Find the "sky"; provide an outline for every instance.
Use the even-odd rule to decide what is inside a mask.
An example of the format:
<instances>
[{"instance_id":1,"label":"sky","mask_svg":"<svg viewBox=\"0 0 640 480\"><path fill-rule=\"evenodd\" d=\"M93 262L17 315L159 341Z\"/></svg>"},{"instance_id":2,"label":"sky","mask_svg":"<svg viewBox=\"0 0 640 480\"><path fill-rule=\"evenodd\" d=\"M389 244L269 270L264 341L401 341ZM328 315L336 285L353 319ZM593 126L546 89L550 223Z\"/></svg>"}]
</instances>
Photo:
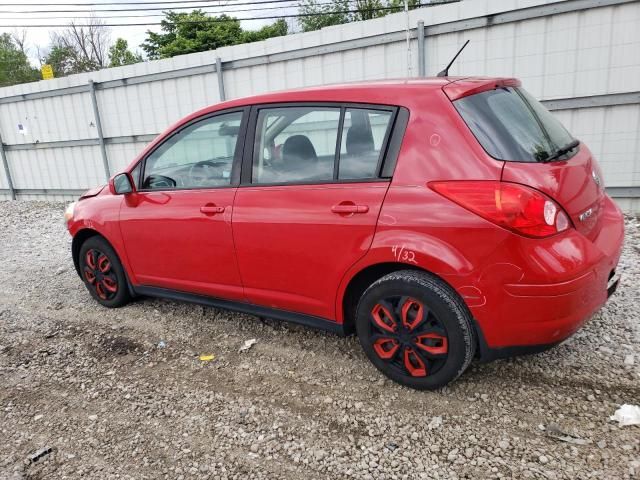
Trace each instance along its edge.
<instances>
[{"instance_id":1,"label":"sky","mask_svg":"<svg viewBox=\"0 0 640 480\"><path fill-rule=\"evenodd\" d=\"M133 2L151 2L154 0L62 0L48 3L44 0L0 0L0 25L7 25L0 28L0 33L22 31L21 25L48 25L55 24L66 25L72 20L79 24L88 21L87 17L93 16L103 19L107 23L144 23L159 22L163 19L162 10L144 10L144 8L156 8L169 9L173 7L187 7L175 11L188 12L193 9L205 7L206 11L218 13L231 13L235 10L260 8L262 10L250 11L240 11L235 14L238 18L268 16L296 13L296 7L269 9L267 7L281 7L283 4L273 4L234 6L233 3L243 3L266 0L234 0L197 2L192 0L186 3L165 3L146 5L134 4ZM146 39L146 30L160 31L160 26L127 26L123 27L110 27L111 42L120 37L127 40L131 49L142 51L138 46ZM36 46L45 47L50 43L50 32L64 28L30 27L27 30L27 50L31 62L35 67L40 67ZM256 29L275 20L253 20L241 22L243 29ZM131 12L105 12L96 10L112 10L114 9L137 9ZM296 27L294 19L288 20L290 28ZM58 13L36 13L39 11L55 11ZM295 1L285 5L295 5ZM95 5L109 3L114 5ZM73 6L60 4L78 4ZM132 14L136 17L125 17Z\"/></svg>"}]
</instances>

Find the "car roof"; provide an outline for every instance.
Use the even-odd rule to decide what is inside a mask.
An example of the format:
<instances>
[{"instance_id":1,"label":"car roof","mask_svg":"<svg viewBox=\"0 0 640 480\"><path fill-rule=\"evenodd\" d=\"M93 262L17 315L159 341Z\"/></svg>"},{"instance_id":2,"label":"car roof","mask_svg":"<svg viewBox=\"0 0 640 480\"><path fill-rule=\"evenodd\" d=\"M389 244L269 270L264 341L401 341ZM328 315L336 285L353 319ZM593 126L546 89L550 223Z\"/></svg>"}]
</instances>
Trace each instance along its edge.
<instances>
[{"instance_id":1,"label":"car roof","mask_svg":"<svg viewBox=\"0 0 640 480\"><path fill-rule=\"evenodd\" d=\"M517 79L497 77L428 77L426 78L395 79L348 83L303 88L270 93L240 98L222 102L206 107L189 115L172 125L143 149L132 163L134 165L158 144L178 129L198 118L224 110L247 107L252 105L295 102L317 102L354 103L411 107L417 97L437 91L444 92L451 100L504 84L519 83Z\"/></svg>"},{"instance_id":2,"label":"car roof","mask_svg":"<svg viewBox=\"0 0 640 480\"><path fill-rule=\"evenodd\" d=\"M366 103L407 106L413 94L422 93L429 91L439 90L448 85L455 83L456 91L459 96L466 88L477 90L486 84L492 86L510 79L494 77L428 77L421 78L377 80L309 87L269 93L235 99L212 105L194 113L190 118L224 109L269 103L304 102L319 102Z\"/></svg>"}]
</instances>

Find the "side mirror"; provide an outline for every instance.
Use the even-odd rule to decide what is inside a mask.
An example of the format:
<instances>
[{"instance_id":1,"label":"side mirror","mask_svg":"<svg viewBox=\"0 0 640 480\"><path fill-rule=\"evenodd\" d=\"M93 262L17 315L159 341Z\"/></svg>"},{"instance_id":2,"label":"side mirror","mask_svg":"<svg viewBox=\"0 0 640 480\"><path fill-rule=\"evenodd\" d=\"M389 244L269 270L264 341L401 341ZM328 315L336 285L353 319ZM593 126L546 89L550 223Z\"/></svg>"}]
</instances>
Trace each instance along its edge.
<instances>
[{"instance_id":1,"label":"side mirror","mask_svg":"<svg viewBox=\"0 0 640 480\"><path fill-rule=\"evenodd\" d=\"M132 179L128 173L122 173L117 175L113 179L113 193L118 194L125 194L133 192L134 190Z\"/></svg>"}]
</instances>

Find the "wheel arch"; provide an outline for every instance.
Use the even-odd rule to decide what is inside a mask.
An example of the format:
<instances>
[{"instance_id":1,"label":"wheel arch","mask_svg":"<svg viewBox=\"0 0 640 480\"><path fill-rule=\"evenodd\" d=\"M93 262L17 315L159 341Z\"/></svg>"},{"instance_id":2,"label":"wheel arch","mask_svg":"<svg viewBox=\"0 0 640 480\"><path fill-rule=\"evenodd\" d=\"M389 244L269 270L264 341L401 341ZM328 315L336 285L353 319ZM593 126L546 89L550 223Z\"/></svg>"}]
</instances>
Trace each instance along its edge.
<instances>
[{"instance_id":1,"label":"wheel arch","mask_svg":"<svg viewBox=\"0 0 640 480\"><path fill-rule=\"evenodd\" d=\"M442 281L462 298L464 305L468 307L458 287L465 286L469 280L469 276L474 270L474 265L462 252L442 239L423 232L396 228L377 230L368 252L346 272L341 281L336 297L335 317L338 323L342 323L345 333L352 333L355 309L360 297L367 287L383 276L396 271L411 270L424 272Z\"/></svg>"},{"instance_id":2,"label":"wheel arch","mask_svg":"<svg viewBox=\"0 0 640 480\"><path fill-rule=\"evenodd\" d=\"M98 231L91 228L83 228L76 233L73 237L72 242L72 257L75 269L79 276L82 277L80 270L79 261L79 255L82 244L91 237L98 236L102 237L106 241L111 245L111 243L101 234Z\"/></svg>"},{"instance_id":3,"label":"wheel arch","mask_svg":"<svg viewBox=\"0 0 640 480\"><path fill-rule=\"evenodd\" d=\"M73 237L72 242L72 259L77 273L82 279L82 274L80 270L79 254L82 246L87 240L96 236L102 238L113 249L121 264L123 269L129 293L132 297L136 296L126 265L123 261L123 259L118 250L111 241L100 232L92 228L87 227L77 231Z\"/></svg>"},{"instance_id":4,"label":"wheel arch","mask_svg":"<svg viewBox=\"0 0 640 480\"><path fill-rule=\"evenodd\" d=\"M459 296L462 304L470 312L472 331L476 348L476 355L483 359L487 354L487 347L482 330L480 326L473 316L464 297L447 279L440 275L420 266L398 262L389 261L371 264L358 271L349 281L345 289L341 300L343 331L346 336L355 333L355 315L357 305L361 297L369 286L384 276L397 271L408 270L422 272L426 273L441 281L451 288L454 293Z\"/></svg>"},{"instance_id":5,"label":"wheel arch","mask_svg":"<svg viewBox=\"0 0 640 480\"><path fill-rule=\"evenodd\" d=\"M369 265L363 268L354 275L349 281L344 291L341 304L342 311L343 327L346 334L352 334L355 330L355 311L359 300L368 287L376 281L384 276L394 272L405 270L412 270L427 273L437 278L450 286L448 282L440 276L428 270L416 265L399 262L388 261Z\"/></svg>"}]
</instances>

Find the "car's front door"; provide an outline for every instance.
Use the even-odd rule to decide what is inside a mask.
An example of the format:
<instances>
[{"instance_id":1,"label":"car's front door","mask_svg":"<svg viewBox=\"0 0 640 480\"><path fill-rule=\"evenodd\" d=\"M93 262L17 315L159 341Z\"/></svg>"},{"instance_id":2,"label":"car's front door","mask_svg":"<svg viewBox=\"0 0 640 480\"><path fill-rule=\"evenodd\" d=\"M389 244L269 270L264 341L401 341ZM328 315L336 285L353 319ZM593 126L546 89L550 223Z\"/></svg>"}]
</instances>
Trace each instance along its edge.
<instances>
[{"instance_id":1,"label":"car's front door","mask_svg":"<svg viewBox=\"0 0 640 480\"><path fill-rule=\"evenodd\" d=\"M372 241L379 211L390 181L379 175L381 163L395 114L394 108L318 105L289 105L253 107L249 131L255 131L252 149L246 147L241 183L234 202L233 230L241 276L248 300L253 303L331 319L335 318L336 288L347 269L366 253Z\"/></svg>"},{"instance_id":2,"label":"car's front door","mask_svg":"<svg viewBox=\"0 0 640 480\"><path fill-rule=\"evenodd\" d=\"M234 196L238 185L234 169L239 169L247 113L243 110L221 112L187 124L152 151L133 172L138 187L136 192L127 196L120 213L120 224L128 259L136 281L140 285L160 287L238 300L244 300L234 249L231 225Z\"/></svg>"}]
</instances>

